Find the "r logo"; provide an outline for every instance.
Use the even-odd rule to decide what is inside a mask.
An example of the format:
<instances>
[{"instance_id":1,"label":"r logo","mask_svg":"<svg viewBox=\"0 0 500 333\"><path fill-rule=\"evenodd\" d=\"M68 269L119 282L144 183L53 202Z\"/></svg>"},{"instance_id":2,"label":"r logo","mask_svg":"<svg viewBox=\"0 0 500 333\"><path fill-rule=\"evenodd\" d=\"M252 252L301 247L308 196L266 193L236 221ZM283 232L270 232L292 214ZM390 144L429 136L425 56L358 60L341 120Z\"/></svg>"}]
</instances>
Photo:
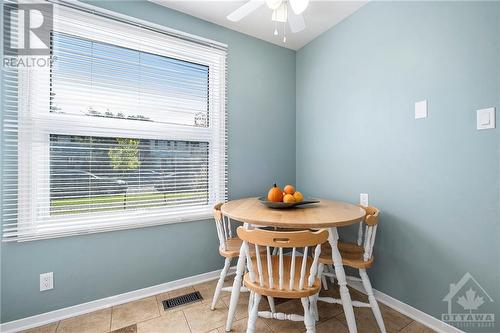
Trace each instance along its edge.
<instances>
[{"instance_id":1,"label":"r logo","mask_svg":"<svg viewBox=\"0 0 500 333\"><path fill-rule=\"evenodd\" d=\"M4 19L5 25L4 34L4 48L6 56L27 55L50 55L50 36L52 29L53 8L51 4L4 4Z\"/></svg>"}]
</instances>

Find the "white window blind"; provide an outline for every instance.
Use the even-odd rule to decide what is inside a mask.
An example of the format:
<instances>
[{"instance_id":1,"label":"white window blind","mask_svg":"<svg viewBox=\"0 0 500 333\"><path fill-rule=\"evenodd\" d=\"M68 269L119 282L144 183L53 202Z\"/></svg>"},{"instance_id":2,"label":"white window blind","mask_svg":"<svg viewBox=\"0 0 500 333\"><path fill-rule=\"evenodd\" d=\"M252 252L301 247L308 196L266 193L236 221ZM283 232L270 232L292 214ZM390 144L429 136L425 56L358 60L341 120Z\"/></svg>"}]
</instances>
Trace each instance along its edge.
<instances>
[{"instance_id":1,"label":"white window blind","mask_svg":"<svg viewBox=\"0 0 500 333\"><path fill-rule=\"evenodd\" d=\"M225 49L182 39L143 27L136 26L76 9L54 5L54 27L51 37L51 54L54 60L51 68L13 71L4 75L3 149L4 153L2 194L3 240L27 240L209 218L213 204L226 199Z\"/></svg>"}]
</instances>

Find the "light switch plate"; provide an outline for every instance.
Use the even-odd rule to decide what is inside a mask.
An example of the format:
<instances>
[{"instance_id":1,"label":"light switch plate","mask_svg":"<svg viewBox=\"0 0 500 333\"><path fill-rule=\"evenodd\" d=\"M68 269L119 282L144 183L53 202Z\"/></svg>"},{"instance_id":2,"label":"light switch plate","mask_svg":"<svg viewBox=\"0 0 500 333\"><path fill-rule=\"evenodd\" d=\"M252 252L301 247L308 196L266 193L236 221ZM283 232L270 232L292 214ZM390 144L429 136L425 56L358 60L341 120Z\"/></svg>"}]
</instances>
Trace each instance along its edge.
<instances>
[{"instance_id":1,"label":"light switch plate","mask_svg":"<svg viewBox=\"0 0 500 333\"><path fill-rule=\"evenodd\" d=\"M427 117L427 100L422 100L424 101L416 102L415 105L415 119L422 119Z\"/></svg>"},{"instance_id":2,"label":"light switch plate","mask_svg":"<svg viewBox=\"0 0 500 333\"><path fill-rule=\"evenodd\" d=\"M492 129L496 127L495 114L495 108L493 107L489 108L477 110L477 129L479 130L488 129Z\"/></svg>"}]
</instances>

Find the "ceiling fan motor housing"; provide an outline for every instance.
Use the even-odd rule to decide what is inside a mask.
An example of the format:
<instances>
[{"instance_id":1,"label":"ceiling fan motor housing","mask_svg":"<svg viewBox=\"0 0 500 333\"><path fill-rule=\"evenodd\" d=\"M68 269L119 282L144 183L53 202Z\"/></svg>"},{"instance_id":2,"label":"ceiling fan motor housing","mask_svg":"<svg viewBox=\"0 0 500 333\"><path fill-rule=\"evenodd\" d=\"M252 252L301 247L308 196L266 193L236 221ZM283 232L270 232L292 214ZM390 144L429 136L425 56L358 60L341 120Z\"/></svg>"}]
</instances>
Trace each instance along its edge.
<instances>
[{"instance_id":1,"label":"ceiling fan motor housing","mask_svg":"<svg viewBox=\"0 0 500 333\"><path fill-rule=\"evenodd\" d=\"M282 4L285 1L281 0L266 0L266 4L271 10L275 10L279 8Z\"/></svg>"}]
</instances>

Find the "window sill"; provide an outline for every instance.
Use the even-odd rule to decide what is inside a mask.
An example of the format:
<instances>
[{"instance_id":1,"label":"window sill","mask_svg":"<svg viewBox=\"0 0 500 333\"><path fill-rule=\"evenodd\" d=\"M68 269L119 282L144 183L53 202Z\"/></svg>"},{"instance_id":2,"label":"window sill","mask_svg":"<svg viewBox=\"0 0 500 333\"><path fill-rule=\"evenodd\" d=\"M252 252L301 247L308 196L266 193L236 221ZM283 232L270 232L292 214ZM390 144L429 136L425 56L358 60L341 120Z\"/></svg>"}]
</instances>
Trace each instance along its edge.
<instances>
[{"instance_id":1,"label":"window sill","mask_svg":"<svg viewBox=\"0 0 500 333\"><path fill-rule=\"evenodd\" d=\"M57 238L92 234L106 232L150 227L164 225L198 221L205 220L213 218L212 208L207 209L200 209L196 212L179 216L174 215L168 216L159 216L139 223L137 222L128 222L100 227L82 228L74 228L65 230L48 232L46 231L28 233L1 240L4 242L23 242L41 240Z\"/></svg>"}]
</instances>

